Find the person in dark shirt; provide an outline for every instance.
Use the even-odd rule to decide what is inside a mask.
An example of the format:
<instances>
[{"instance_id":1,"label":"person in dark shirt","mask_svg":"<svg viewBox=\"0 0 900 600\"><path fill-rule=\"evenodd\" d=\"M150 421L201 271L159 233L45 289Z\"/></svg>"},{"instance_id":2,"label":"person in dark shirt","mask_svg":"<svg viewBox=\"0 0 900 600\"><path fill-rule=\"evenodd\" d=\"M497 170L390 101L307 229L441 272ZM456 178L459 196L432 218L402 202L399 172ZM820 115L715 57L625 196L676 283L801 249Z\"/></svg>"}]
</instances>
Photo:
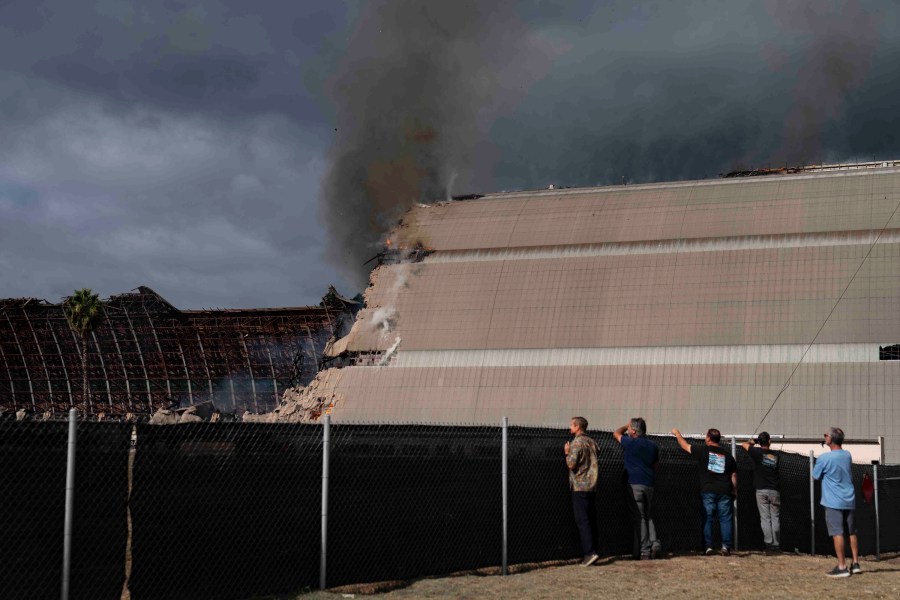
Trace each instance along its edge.
<instances>
[{"instance_id":1,"label":"person in dark shirt","mask_svg":"<svg viewBox=\"0 0 900 600\"><path fill-rule=\"evenodd\" d=\"M758 435L756 440L743 441L742 446L753 462L754 468L754 484L758 509L760 516L761 527L767 552L780 552L780 505L781 507L779 470L780 452L770 449L770 436L768 432L763 432Z\"/></svg>"},{"instance_id":2,"label":"person in dark shirt","mask_svg":"<svg viewBox=\"0 0 900 600\"><path fill-rule=\"evenodd\" d=\"M737 480L736 463L733 457L720 446L721 434L719 430L710 428L706 434L704 446L693 446L685 440L678 429L671 430L682 449L690 454L693 459L697 461L701 487L701 496L706 515L704 530L704 537L706 546L705 555L714 554L712 538L713 519L718 514L722 540L721 554L728 557L733 547L733 498L737 492Z\"/></svg>"},{"instance_id":3,"label":"person in dark shirt","mask_svg":"<svg viewBox=\"0 0 900 600\"><path fill-rule=\"evenodd\" d=\"M613 432L615 439L622 445L628 485L627 491L629 507L632 513L634 529L633 558L640 559L657 558L661 550L661 545L657 537L652 515L652 509L655 475L659 460L659 452L657 444L646 437L646 423L643 418L638 417Z\"/></svg>"}]
</instances>

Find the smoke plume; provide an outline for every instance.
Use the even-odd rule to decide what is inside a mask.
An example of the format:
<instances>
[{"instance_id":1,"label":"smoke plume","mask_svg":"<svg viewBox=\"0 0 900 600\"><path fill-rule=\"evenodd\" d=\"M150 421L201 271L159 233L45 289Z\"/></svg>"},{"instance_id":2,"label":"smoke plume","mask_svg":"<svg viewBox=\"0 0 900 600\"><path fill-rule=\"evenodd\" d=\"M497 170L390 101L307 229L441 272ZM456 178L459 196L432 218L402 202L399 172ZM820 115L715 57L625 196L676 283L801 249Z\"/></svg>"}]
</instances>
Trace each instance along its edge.
<instances>
[{"instance_id":1,"label":"smoke plume","mask_svg":"<svg viewBox=\"0 0 900 600\"><path fill-rule=\"evenodd\" d=\"M358 285L365 288L370 267L362 265L379 251L386 233L400 213L415 203L441 200L484 181L484 170L473 168L476 161L488 153L486 135L490 123L520 95L522 89L545 72L557 49L529 31L509 3L487 3L473 0L430 2L404 0L385 2L366 2L339 72L330 83L329 94L336 107L336 139L323 192L323 215L329 229L330 259Z\"/></svg>"},{"instance_id":2,"label":"smoke plume","mask_svg":"<svg viewBox=\"0 0 900 600\"><path fill-rule=\"evenodd\" d=\"M574 3L570 2L399 1L365 3L342 63L329 88L338 126L323 195L323 213L329 228L332 260L363 287L371 266L361 264L376 254L388 228L411 203L439 200L456 193L589 185L712 177L733 169L798 165L900 155L900 144L890 132L900 128L893 106L900 85L894 65L900 57L900 42L891 32L900 25L900 10L888 4L838 1L749 3L735 1Z\"/></svg>"}]
</instances>

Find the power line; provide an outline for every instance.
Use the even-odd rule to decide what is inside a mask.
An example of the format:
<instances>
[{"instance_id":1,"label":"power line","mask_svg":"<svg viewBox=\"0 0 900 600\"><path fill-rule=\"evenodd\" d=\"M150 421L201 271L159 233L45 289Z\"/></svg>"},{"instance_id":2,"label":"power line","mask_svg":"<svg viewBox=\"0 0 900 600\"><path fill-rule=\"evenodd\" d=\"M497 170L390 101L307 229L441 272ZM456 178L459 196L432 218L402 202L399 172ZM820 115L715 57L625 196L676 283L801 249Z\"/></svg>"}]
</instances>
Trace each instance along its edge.
<instances>
[{"instance_id":1,"label":"power line","mask_svg":"<svg viewBox=\"0 0 900 600\"><path fill-rule=\"evenodd\" d=\"M794 374L802 363L813 344L814 344L838 305L842 299L874 248L882 236L887 227L900 207L900 202L899 202L887 220L885 224L881 229L851 278L813 338L806 348L803 354L793 369L776 397L757 426L753 433L757 433L765 419L767 418L782 395L790 385L790 382Z\"/></svg>"}]
</instances>

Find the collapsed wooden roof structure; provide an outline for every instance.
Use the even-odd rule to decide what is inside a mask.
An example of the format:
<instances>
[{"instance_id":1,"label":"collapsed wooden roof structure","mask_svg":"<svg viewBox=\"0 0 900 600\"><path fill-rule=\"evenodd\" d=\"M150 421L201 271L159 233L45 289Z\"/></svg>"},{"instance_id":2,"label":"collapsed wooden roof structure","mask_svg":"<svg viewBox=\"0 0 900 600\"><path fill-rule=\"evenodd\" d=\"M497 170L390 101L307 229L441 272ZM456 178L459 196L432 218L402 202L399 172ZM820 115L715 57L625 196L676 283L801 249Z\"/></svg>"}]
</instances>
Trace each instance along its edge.
<instances>
[{"instance_id":1,"label":"collapsed wooden roof structure","mask_svg":"<svg viewBox=\"0 0 900 600\"><path fill-rule=\"evenodd\" d=\"M307 384L319 369L325 344L351 323L359 302L341 297L332 287L318 306L250 309L178 310L150 288L140 287L129 293L115 295L104 301L105 322L90 338L88 353L90 398L82 398L80 353L77 340L65 318L62 305L32 298L0 300L0 409L35 413L62 413L72 406L89 413L149 413L156 409L213 402L221 410L263 412L280 404L282 392L290 386Z\"/></svg>"}]
</instances>

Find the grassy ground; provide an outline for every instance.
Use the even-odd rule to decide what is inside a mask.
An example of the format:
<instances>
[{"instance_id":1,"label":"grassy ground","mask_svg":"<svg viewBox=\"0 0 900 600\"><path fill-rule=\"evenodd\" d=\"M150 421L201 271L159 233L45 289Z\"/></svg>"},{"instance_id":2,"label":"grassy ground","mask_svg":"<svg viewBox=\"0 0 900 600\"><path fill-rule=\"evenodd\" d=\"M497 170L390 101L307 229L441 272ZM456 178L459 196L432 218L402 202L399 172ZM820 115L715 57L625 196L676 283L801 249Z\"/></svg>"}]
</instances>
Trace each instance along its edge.
<instances>
[{"instance_id":1,"label":"grassy ground","mask_svg":"<svg viewBox=\"0 0 900 600\"><path fill-rule=\"evenodd\" d=\"M860 561L865 573L842 579L831 579L824 574L837 563L834 558L789 555L765 556L759 553L739 552L730 557L676 556L654 561L635 561L613 558L605 558L588 568L573 564L536 568L505 577L482 574L465 574L441 578L419 580L378 594L378 600L400 598L585 598L611 594L626 598L693 599L714 596L756 600L764 597L801 598L900 598L900 558L896 557L878 562L873 559ZM300 600L337 600L347 597L359 597L377 590L379 586L355 586L296 596Z\"/></svg>"}]
</instances>

